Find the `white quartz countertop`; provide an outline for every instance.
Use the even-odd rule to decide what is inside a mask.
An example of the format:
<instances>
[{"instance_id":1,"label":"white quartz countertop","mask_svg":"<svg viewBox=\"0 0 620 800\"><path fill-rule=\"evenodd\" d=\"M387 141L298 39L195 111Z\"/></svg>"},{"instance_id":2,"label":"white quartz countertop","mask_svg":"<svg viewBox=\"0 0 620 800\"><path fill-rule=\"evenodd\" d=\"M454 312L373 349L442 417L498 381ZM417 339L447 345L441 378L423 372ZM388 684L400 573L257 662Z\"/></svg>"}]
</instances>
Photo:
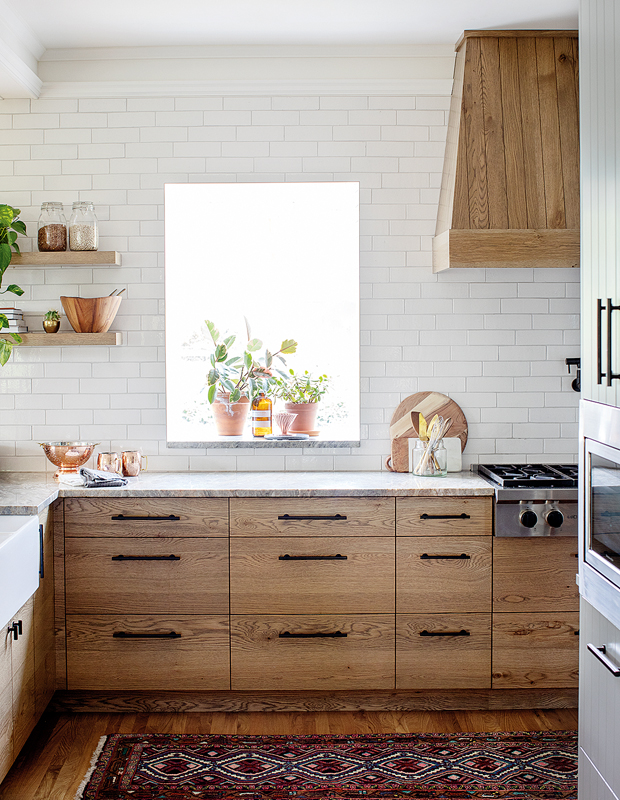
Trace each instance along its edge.
<instances>
[{"instance_id":1,"label":"white quartz countertop","mask_svg":"<svg viewBox=\"0 0 620 800\"><path fill-rule=\"evenodd\" d=\"M138 478L129 478L125 487L88 489L66 485L55 481L51 473L0 473L0 514L37 514L59 497L251 497L412 496L489 496L494 494L493 488L483 479L471 472L450 473L444 478L419 478L409 473L365 472L173 473L157 473L143 472Z\"/></svg>"}]
</instances>

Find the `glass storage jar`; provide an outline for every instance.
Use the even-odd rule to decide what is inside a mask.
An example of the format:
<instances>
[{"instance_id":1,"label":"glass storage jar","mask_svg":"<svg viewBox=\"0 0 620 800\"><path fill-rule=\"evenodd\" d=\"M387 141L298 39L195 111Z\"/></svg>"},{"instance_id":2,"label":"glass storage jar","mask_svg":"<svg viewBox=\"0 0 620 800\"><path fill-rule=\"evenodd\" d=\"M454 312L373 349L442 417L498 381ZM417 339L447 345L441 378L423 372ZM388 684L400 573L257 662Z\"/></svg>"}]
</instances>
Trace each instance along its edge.
<instances>
[{"instance_id":1,"label":"glass storage jar","mask_svg":"<svg viewBox=\"0 0 620 800\"><path fill-rule=\"evenodd\" d=\"M93 203L88 201L76 201L73 204L69 225L69 246L71 251L93 251L98 249L98 221L94 209Z\"/></svg>"},{"instance_id":2,"label":"glass storage jar","mask_svg":"<svg viewBox=\"0 0 620 800\"><path fill-rule=\"evenodd\" d=\"M48 252L65 251L67 248L67 225L62 203L58 202L44 202L41 206L41 211L38 223L38 250L41 252Z\"/></svg>"},{"instance_id":3,"label":"glass storage jar","mask_svg":"<svg viewBox=\"0 0 620 800\"><path fill-rule=\"evenodd\" d=\"M413 451L413 460L412 471L414 475L429 477L443 477L447 475L447 451L442 440L436 441L432 443L418 439L415 447Z\"/></svg>"}]
</instances>

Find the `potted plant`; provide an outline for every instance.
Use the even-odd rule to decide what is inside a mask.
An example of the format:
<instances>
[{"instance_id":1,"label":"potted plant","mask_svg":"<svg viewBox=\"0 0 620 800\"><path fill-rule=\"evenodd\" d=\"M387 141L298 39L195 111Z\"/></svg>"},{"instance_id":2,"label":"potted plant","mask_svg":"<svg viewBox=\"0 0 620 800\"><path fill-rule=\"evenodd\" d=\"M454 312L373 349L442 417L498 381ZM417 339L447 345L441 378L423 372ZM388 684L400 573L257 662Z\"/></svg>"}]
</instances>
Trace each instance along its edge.
<instances>
[{"instance_id":1,"label":"potted plant","mask_svg":"<svg viewBox=\"0 0 620 800\"><path fill-rule=\"evenodd\" d=\"M21 210L0 203L0 287L1 289L3 276L11 261L12 255L12 249L19 253L19 247L16 242L18 233L26 234L26 225L18 219ZM10 356L14 345L22 343L22 338L16 333L10 333L12 340L0 338L0 365L4 367ZM10 292L18 296L23 295L23 290L15 284L10 284L6 289L2 290L0 294ZM4 328L9 328L8 317L0 312L0 334Z\"/></svg>"},{"instance_id":2,"label":"potted plant","mask_svg":"<svg viewBox=\"0 0 620 800\"><path fill-rule=\"evenodd\" d=\"M208 400L212 405L216 427L219 435L229 436L242 434L251 400L261 392L270 393L276 381L273 371L273 361L276 357L285 365L284 355L296 352L297 342L289 338L282 342L279 350L273 353L266 349L261 359L255 355L263 346L262 340L252 338L249 325L246 319L247 342L241 356L231 355L231 349L237 337L232 335L222 339L213 322L204 320L213 342L214 351L210 356L211 368L207 376Z\"/></svg>"},{"instance_id":3,"label":"potted plant","mask_svg":"<svg viewBox=\"0 0 620 800\"><path fill-rule=\"evenodd\" d=\"M44 329L46 333L55 333L59 330L60 324L60 315L58 311L54 309L50 309L45 313L44 318L42 323Z\"/></svg>"},{"instance_id":4,"label":"potted plant","mask_svg":"<svg viewBox=\"0 0 620 800\"><path fill-rule=\"evenodd\" d=\"M296 374L292 368L288 373L274 380L275 386L273 393L279 398L285 401L285 411L297 415L289 429L289 433L314 433L316 428L316 419L319 401L329 388L329 377L324 374L315 378L307 370L302 374Z\"/></svg>"}]
</instances>

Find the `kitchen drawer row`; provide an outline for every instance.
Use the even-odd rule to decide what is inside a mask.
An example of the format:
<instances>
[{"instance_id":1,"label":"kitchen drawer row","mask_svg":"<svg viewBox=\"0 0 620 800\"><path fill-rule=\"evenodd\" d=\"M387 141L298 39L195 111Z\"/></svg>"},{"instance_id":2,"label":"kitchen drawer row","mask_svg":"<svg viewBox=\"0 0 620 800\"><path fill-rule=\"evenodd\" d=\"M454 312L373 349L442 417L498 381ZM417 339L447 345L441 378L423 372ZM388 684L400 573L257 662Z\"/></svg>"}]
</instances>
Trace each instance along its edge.
<instances>
[{"instance_id":1,"label":"kitchen drawer row","mask_svg":"<svg viewBox=\"0 0 620 800\"><path fill-rule=\"evenodd\" d=\"M576 542L567 537L542 540L502 540L492 538L492 498L424 498L392 498L72 499L64 501L64 572L61 627L66 631L66 688L123 690L424 689L569 687L577 684Z\"/></svg>"}]
</instances>

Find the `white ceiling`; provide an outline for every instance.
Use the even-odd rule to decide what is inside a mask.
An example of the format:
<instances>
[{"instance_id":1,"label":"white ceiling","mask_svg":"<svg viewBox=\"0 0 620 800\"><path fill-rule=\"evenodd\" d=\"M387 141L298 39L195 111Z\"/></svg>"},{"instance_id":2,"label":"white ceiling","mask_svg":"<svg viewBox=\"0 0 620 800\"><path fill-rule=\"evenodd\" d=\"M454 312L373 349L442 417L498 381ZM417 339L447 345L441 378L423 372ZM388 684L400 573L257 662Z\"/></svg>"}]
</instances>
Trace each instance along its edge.
<instances>
[{"instance_id":1,"label":"white ceiling","mask_svg":"<svg viewBox=\"0 0 620 800\"><path fill-rule=\"evenodd\" d=\"M577 28L578 0L174 0L64 0L11 0L10 7L30 29L46 49L55 48L230 44L317 44L454 43L464 29L501 28Z\"/></svg>"}]
</instances>

